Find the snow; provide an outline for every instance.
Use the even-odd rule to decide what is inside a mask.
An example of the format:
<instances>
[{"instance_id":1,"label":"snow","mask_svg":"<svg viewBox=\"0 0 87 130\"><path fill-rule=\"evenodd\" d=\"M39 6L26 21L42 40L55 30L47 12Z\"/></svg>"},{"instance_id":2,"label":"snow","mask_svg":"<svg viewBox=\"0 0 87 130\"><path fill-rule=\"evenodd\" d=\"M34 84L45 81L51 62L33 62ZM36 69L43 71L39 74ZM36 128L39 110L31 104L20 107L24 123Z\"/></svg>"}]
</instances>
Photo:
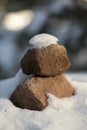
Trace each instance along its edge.
<instances>
[{"instance_id":1,"label":"snow","mask_svg":"<svg viewBox=\"0 0 87 130\"><path fill-rule=\"evenodd\" d=\"M15 77L4 80L0 81L0 98L10 98L10 97L15 89L16 89L16 87L26 79L29 77L33 76L32 75L26 76L28 75L23 74L22 70L20 69L16 75Z\"/></svg>"},{"instance_id":2,"label":"snow","mask_svg":"<svg viewBox=\"0 0 87 130\"><path fill-rule=\"evenodd\" d=\"M7 98L10 96L10 88L12 87L13 83L9 85L9 82L11 83L12 82L16 79L17 80L16 84L18 84L27 78L22 72L21 69L14 78L2 82L1 80L0 85L0 92L1 92L1 88L2 87L3 91L2 92L2 97L0 93L0 130L20 130L18 129L25 130L66 130L80 130L82 129L87 130L87 79L84 77L87 77L87 73L83 74L83 73L74 74L68 73L70 74L65 74L67 78L68 78L75 90L75 95L71 97L62 98L58 98L49 93L47 94L48 98L48 107L42 111L33 111L25 109L21 109L14 106L9 99L6 99L2 98L4 94L5 95L4 97ZM6 93L6 95L5 94L5 89L9 92L8 97ZM10 86L8 88L4 88L5 83L8 86ZM82 81L81 78L81 74L82 76ZM1 86L1 84L2 83L3 86ZM85 81L83 80L84 78L85 80ZM11 92L13 91L12 89ZM23 76L20 76L21 75Z\"/></svg>"},{"instance_id":3,"label":"snow","mask_svg":"<svg viewBox=\"0 0 87 130\"><path fill-rule=\"evenodd\" d=\"M87 82L87 71L83 71L85 72L72 73L70 73L66 74L68 73L64 74L67 76L68 80L72 80L71 79L75 81L75 80L81 82Z\"/></svg>"},{"instance_id":4,"label":"snow","mask_svg":"<svg viewBox=\"0 0 87 130\"><path fill-rule=\"evenodd\" d=\"M52 44L57 44L58 39L55 37L49 34L48 34L42 33L44 34L39 34L34 36L34 37L30 39L29 43L31 44L33 48L39 48L46 47Z\"/></svg>"}]
</instances>

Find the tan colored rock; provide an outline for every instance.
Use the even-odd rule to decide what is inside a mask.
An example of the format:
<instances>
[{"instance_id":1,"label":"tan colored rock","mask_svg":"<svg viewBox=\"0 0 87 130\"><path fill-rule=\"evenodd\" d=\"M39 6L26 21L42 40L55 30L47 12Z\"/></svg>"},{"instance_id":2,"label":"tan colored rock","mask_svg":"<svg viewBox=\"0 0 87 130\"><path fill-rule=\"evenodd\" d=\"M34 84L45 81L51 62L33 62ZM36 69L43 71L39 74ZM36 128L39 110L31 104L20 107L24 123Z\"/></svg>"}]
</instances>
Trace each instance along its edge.
<instances>
[{"instance_id":1,"label":"tan colored rock","mask_svg":"<svg viewBox=\"0 0 87 130\"><path fill-rule=\"evenodd\" d=\"M70 84L67 80L64 75L58 75L54 77L43 77L45 78L39 77L32 77L28 79L20 85L17 88L11 97L11 100L17 107L30 109L33 110L40 110L44 109L47 105L47 100L46 93L50 93L58 97L63 98L61 97L66 97L71 96L74 92L74 90Z\"/></svg>"},{"instance_id":2,"label":"tan colored rock","mask_svg":"<svg viewBox=\"0 0 87 130\"><path fill-rule=\"evenodd\" d=\"M22 69L25 74L33 74L41 76L54 76L60 74L61 74L67 70L70 66L70 62L67 56L67 53L65 48L64 47L64 46L56 44L52 44L47 47L44 47L40 49L32 48L34 49L29 49L21 61L21 65Z\"/></svg>"}]
</instances>

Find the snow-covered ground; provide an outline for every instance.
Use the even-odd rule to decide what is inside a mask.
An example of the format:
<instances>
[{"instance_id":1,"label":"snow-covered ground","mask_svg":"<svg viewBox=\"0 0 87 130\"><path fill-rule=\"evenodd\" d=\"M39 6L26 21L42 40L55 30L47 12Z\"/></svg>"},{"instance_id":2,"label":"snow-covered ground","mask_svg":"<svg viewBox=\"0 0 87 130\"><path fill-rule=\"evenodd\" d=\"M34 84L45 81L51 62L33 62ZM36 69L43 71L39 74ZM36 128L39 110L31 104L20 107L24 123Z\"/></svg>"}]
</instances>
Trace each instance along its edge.
<instances>
[{"instance_id":1,"label":"snow-covered ground","mask_svg":"<svg viewBox=\"0 0 87 130\"><path fill-rule=\"evenodd\" d=\"M16 87L15 85L17 85L25 79L28 78L23 74L22 78L20 75L22 75L21 69L17 75L13 78L3 81L0 82L0 124L0 130L83 130L87 130L87 73L79 73L77 74L73 73L65 74L68 79L71 83L75 90L75 95L71 97L65 98L58 98L50 94L46 94L48 95L48 102L49 104L47 108L42 111L34 111L23 109L18 108L14 106L8 98L12 92ZM3 96L4 94L4 98L2 98ZM6 90L7 92L4 91Z\"/></svg>"}]
</instances>

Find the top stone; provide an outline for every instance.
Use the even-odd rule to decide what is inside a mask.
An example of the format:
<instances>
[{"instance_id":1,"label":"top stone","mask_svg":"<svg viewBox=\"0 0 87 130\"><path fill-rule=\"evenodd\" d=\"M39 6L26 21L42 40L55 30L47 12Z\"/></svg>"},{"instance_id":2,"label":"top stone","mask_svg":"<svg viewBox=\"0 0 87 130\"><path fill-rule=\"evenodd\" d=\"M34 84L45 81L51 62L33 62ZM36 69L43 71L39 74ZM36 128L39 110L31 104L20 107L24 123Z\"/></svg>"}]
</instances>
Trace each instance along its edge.
<instances>
[{"instance_id":1,"label":"top stone","mask_svg":"<svg viewBox=\"0 0 87 130\"><path fill-rule=\"evenodd\" d=\"M57 44L58 40L57 38L49 34L48 34L42 33L44 34L40 34L36 35L32 38L31 38L29 42L31 46L31 48L37 48L41 49L42 47L46 47L52 44Z\"/></svg>"}]
</instances>

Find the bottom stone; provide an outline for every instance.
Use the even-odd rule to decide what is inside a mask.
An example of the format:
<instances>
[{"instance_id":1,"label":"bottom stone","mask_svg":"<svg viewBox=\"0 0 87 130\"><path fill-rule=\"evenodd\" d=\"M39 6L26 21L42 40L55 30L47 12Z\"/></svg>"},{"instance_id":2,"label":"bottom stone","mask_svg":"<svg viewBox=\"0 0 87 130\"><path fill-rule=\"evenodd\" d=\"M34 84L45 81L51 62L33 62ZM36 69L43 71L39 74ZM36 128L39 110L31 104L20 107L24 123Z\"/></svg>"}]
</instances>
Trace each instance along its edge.
<instances>
[{"instance_id":1,"label":"bottom stone","mask_svg":"<svg viewBox=\"0 0 87 130\"><path fill-rule=\"evenodd\" d=\"M73 95L74 91L74 90L71 85L67 80L63 74L62 75L58 75L54 77L32 77L27 79L27 80L17 87L17 88L14 92L10 99L11 99L11 100L15 106L22 108L33 110L40 110L44 109L47 105L47 98L46 93L50 93L56 96L57 97L61 98L63 97L67 97Z\"/></svg>"}]
</instances>

